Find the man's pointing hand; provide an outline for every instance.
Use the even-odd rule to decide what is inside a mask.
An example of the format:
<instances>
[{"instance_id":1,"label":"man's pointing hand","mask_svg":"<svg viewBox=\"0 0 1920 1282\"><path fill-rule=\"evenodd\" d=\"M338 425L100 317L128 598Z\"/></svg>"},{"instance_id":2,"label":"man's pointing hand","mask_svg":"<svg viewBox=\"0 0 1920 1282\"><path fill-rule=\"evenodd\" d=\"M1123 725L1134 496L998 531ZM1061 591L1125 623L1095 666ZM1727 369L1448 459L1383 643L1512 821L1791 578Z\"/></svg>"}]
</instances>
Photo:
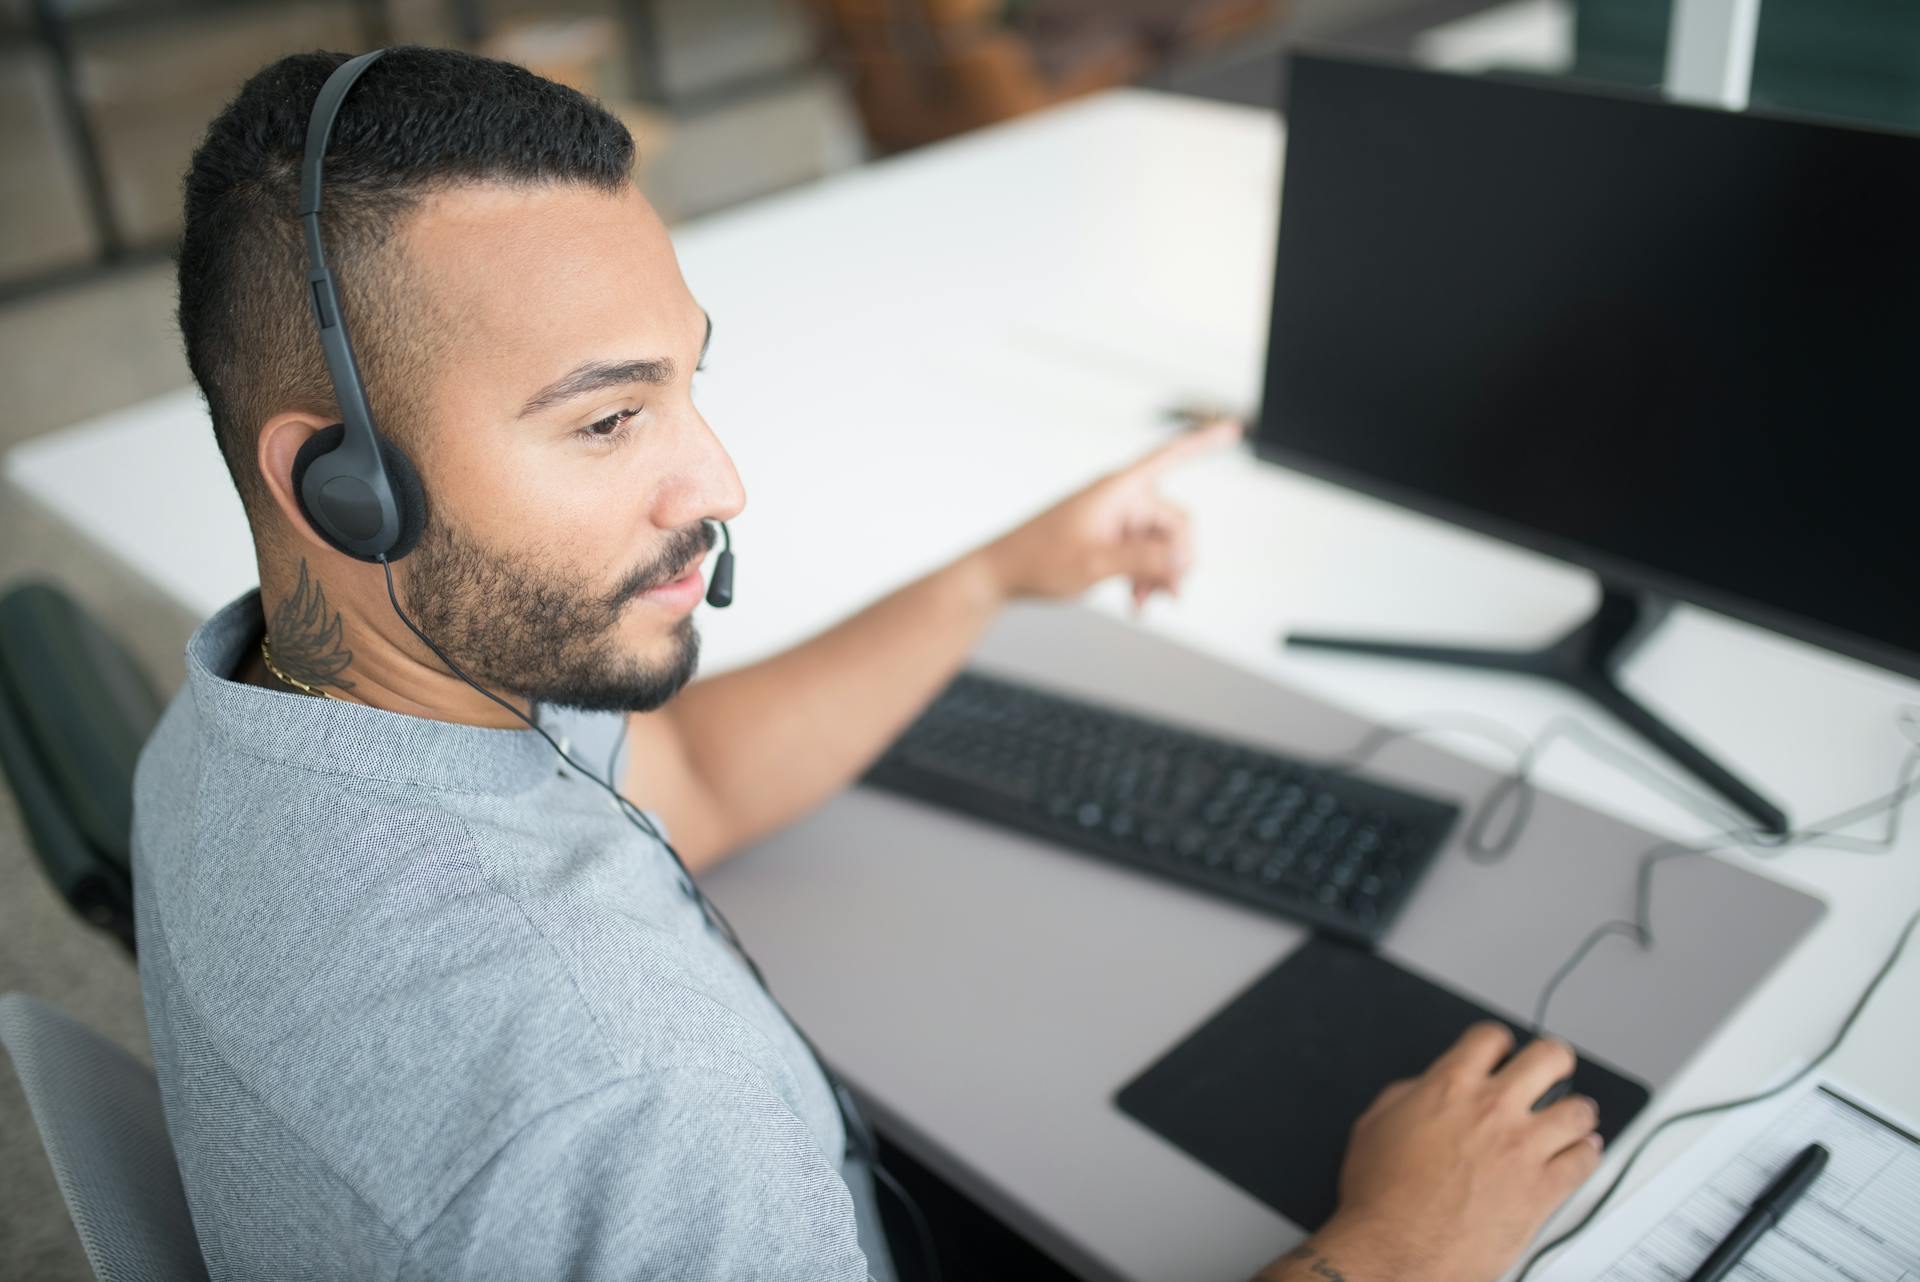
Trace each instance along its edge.
<instances>
[{"instance_id":1,"label":"man's pointing hand","mask_svg":"<svg viewBox=\"0 0 1920 1282\"><path fill-rule=\"evenodd\" d=\"M1157 492L1157 479L1181 463L1239 440L1244 429L1238 421L1222 420L1183 434L1074 493L983 548L1005 599L1071 597L1116 574L1130 578L1136 612L1156 590L1175 596L1192 556L1189 513Z\"/></svg>"}]
</instances>

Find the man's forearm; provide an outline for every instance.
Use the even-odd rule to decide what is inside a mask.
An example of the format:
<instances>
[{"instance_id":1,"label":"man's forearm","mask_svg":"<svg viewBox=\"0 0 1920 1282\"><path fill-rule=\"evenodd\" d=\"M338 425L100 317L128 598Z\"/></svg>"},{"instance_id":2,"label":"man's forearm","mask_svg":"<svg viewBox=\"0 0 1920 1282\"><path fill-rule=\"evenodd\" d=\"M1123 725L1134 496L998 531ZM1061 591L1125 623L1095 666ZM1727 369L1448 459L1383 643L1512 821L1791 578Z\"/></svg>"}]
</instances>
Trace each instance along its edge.
<instances>
[{"instance_id":1,"label":"man's forearm","mask_svg":"<svg viewBox=\"0 0 1920 1282\"><path fill-rule=\"evenodd\" d=\"M691 685L667 708L694 767L726 821L729 851L795 820L853 781L959 668L1004 601L989 555L979 550L900 589L824 633L774 657ZM729 852L715 851L709 863Z\"/></svg>"}]
</instances>

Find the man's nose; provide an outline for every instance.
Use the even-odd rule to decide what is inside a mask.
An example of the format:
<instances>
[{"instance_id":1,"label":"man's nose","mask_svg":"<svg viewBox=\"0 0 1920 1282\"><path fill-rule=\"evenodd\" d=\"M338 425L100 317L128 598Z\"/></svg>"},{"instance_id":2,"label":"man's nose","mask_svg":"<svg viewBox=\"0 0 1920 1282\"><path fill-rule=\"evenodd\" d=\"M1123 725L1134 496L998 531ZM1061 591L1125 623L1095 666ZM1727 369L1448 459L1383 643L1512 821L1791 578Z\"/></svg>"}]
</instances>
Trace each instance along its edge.
<instances>
[{"instance_id":1,"label":"man's nose","mask_svg":"<svg viewBox=\"0 0 1920 1282\"><path fill-rule=\"evenodd\" d=\"M746 504L744 488L730 455L701 417L688 436L676 483L670 486L653 521L662 528L678 528L703 520L730 520L738 516Z\"/></svg>"}]
</instances>

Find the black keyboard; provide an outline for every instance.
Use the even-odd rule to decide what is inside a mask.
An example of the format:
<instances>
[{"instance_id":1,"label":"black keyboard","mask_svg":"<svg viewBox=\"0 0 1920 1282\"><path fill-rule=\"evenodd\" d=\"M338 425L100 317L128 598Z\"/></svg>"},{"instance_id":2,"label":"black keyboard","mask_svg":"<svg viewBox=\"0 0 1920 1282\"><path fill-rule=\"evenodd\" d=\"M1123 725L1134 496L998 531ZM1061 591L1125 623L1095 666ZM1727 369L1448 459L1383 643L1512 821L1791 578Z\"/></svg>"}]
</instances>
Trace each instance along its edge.
<instances>
[{"instance_id":1,"label":"black keyboard","mask_svg":"<svg viewBox=\"0 0 1920 1282\"><path fill-rule=\"evenodd\" d=\"M1371 942L1385 931L1437 853L1459 813L1458 806L1249 746L970 671L959 676L866 774L871 784L1198 886L1341 935Z\"/></svg>"}]
</instances>

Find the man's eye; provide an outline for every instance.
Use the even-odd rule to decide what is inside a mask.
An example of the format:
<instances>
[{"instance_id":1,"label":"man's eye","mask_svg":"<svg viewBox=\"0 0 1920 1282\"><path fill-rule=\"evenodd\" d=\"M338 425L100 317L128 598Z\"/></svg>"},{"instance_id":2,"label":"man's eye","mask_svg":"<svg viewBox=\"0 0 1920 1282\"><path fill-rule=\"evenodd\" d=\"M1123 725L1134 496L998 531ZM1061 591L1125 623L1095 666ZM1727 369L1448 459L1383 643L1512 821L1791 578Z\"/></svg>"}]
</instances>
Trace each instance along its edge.
<instances>
[{"instance_id":1,"label":"man's eye","mask_svg":"<svg viewBox=\"0 0 1920 1282\"><path fill-rule=\"evenodd\" d=\"M604 443L620 440L627 434L627 422L640 411L633 409L623 409L585 426L577 434L595 442Z\"/></svg>"}]
</instances>

